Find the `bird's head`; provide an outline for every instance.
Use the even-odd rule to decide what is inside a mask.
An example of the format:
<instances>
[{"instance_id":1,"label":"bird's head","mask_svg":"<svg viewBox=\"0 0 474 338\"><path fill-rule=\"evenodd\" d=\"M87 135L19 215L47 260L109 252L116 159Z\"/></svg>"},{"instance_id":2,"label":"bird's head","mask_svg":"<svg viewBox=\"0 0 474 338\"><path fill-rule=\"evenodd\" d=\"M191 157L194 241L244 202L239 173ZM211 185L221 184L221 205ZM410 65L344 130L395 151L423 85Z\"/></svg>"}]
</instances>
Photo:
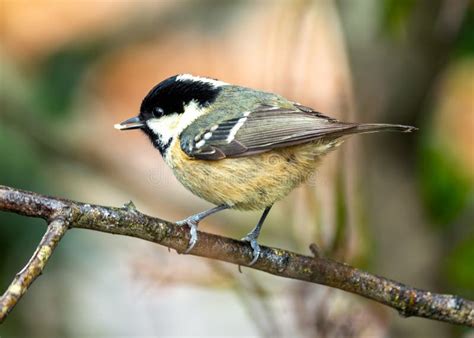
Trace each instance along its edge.
<instances>
[{"instance_id":1,"label":"bird's head","mask_svg":"<svg viewBox=\"0 0 474 338\"><path fill-rule=\"evenodd\" d=\"M195 76L188 74L180 74L168 78L152 88L142 101L139 115L126 120L114 126L116 129L123 130L141 129L144 133L148 135L152 143L163 154L170 145L174 138L178 137L181 132L195 119L203 113L205 108L209 106L216 98L221 90L221 87L227 85L226 83L216 80L208 78Z\"/></svg>"}]
</instances>

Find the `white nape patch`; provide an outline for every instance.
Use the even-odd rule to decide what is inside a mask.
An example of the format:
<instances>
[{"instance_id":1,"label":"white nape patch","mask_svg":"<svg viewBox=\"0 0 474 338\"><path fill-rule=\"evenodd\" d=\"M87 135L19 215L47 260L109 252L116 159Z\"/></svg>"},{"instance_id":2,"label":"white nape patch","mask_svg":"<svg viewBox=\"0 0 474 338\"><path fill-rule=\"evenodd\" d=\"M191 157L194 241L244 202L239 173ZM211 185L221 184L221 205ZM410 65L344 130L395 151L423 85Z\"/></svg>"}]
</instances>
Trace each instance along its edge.
<instances>
[{"instance_id":1,"label":"white nape patch","mask_svg":"<svg viewBox=\"0 0 474 338\"><path fill-rule=\"evenodd\" d=\"M194 76L190 74L182 74L178 76L177 76L176 80L179 81L186 81L186 80L211 84L212 85L216 88L226 85L228 85L228 83L221 81L208 78L204 77Z\"/></svg>"},{"instance_id":2,"label":"white nape patch","mask_svg":"<svg viewBox=\"0 0 474 338\"><path fill-rule=\"evenodd\" d=\"M232 142L235 137L235 136L239 129L240 129L247 119L247 117L243 117L238 120L238 121L231 129L227 138L226 139L227 143L228 143Z\"/></svg>"}]
</instances>

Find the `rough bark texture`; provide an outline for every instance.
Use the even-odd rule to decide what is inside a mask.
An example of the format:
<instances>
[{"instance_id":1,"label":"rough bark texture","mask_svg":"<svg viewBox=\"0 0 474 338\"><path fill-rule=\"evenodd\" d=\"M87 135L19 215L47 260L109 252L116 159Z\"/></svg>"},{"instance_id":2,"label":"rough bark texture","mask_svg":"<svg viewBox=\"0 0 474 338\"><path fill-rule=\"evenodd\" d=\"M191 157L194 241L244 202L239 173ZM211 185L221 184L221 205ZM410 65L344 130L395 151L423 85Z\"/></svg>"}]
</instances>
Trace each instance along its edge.
<instances>
[{"instance_id":1,"label":"rough bark texture","mask_svg":"<svg viewBox=\"0 0 474 338\"><path fill-rule=\"evenodd\" d=\"M34 281L42 272L47 262L60 240L66 232L68 228L67 223L62 219L55 219L49 224L46 232L33 255L25 267L16 275L14 279L0 299L0 324L18 302L23 295Z\"/></svg>"},{"instance_id":2,"label":"rough bark texture","mask_svg":"<svg viewBox=\"0 0 474 338\"><path fill-rule=\"evenodd\" d=\"M186 250L189 239L188 229L167 221L142 214L130 203L121 208L94 205L40 195L35 193L0 186L0 210L12 212L27 216L44 218L49 224L48 229L32 259L18 275L0 300L0 323L4 320L8 313L41 271L56 245L69 227L87 229L139 238L172 248L181 253ZM279 276L301 280L336 288L357 294L394 308L404 316L417 316L474 327L474 302L455 295L438 294L410 287L398 282L364 272L348 265L320 256L314 246L311 247L315 257L306 256L280 249L262 246L262 253L258 261L249 267ZM252 251L247 243L199 231L199 240L190 254L219 260L247 267L252 257Z\"/></svg>"}]
</instances>

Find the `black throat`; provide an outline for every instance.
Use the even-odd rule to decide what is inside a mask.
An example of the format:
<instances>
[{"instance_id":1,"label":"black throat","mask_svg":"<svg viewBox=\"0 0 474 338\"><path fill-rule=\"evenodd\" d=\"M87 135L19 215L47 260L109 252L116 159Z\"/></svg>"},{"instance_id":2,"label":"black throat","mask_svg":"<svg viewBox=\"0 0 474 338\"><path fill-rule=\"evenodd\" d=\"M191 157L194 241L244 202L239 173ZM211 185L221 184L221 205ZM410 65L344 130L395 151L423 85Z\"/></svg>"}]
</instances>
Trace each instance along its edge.
<instances>
[{"instance_id":1,"label":"black throat","mask_svg":"<svg viewBox=\"0 0 474 338\"><path fill-rule=\"evenodd\" d=\"M162 141L160 137L155 134L148 126L145 126L142 130L148 137L155 148L159 150L160 154L164 157L166 152L170 146L172 141L172 139L171 139L167 142L166 143Z\"/></svg>"}]
</instances>

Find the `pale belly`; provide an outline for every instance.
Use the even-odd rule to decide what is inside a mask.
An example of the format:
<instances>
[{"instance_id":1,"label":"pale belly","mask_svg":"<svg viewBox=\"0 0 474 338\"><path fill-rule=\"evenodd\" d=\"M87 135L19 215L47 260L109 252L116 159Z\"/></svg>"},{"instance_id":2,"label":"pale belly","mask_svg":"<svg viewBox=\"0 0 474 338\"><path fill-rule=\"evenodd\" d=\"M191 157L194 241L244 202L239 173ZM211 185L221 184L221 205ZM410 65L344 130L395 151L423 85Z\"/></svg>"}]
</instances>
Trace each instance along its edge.
<instances>
[{"instance_id":1,"label":"pale belly","mask_svg":"<svg viewBox=\"0 0 474 338\"><path fill-rule=\"evenodd\" d=\"M312 143L275 150L261 154L246 157L232 158L214 161L194 160L190 159L180 150L179 142L175 142L171 146L165 160L172 169L178 180L188 189L196 195L216 205L226 204L240 210L255 210L262 209L285 197L289 192L314 174L314 170L319 158L336 144L329 147Z\"/></svg>"}]
</instances>

